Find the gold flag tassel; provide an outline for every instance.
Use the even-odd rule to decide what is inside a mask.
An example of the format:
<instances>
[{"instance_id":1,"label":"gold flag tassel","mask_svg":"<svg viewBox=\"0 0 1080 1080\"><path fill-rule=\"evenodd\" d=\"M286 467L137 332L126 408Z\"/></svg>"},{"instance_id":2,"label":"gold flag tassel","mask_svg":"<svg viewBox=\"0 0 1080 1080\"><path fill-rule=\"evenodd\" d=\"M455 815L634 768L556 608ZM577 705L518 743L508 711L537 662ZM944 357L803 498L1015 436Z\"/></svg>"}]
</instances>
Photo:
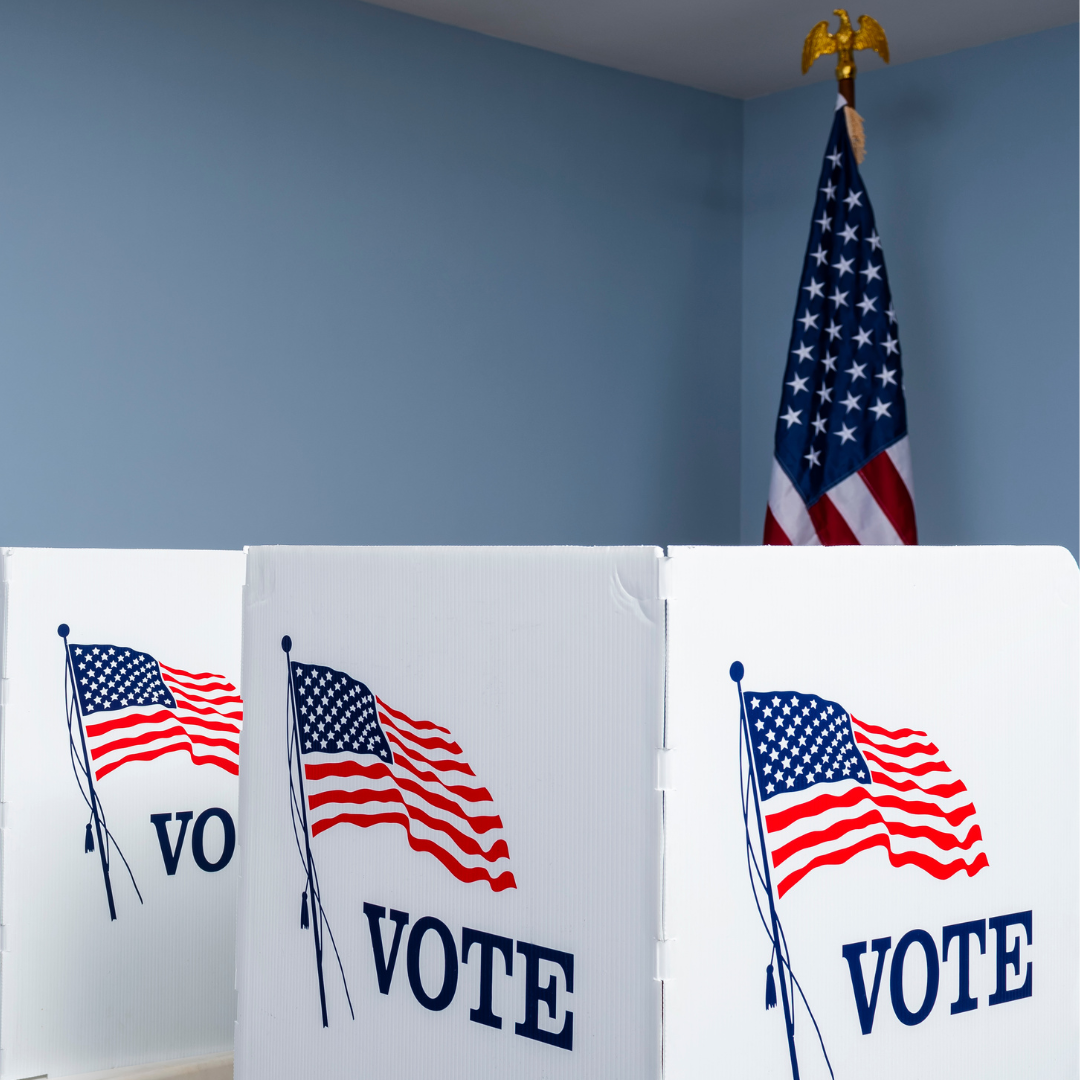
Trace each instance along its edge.
<instances>
[{"instance_id":1,"label":"gold flag tassel","mask_svg":"<svg viewBox=\"0 0 1080 1080\"><path fill-rule=\"evenodd\" d=\"M878 53L887 64L890 59L887 38L880 24L870 16L863 15L858 18L858 31L853 28L847 10L835 8L834 13L841 21L836 33L830 33L827 19L815 25L805 39L802 56L802 71L805 75L818 57L834 53L838 55L836 74L840 93L846 101L845 120L856 161L861 164L865 157L865 136L862 117L855 111L854 81L857 69L853 58L856 50L871 49Z\"/></svg>"}]
</instances>

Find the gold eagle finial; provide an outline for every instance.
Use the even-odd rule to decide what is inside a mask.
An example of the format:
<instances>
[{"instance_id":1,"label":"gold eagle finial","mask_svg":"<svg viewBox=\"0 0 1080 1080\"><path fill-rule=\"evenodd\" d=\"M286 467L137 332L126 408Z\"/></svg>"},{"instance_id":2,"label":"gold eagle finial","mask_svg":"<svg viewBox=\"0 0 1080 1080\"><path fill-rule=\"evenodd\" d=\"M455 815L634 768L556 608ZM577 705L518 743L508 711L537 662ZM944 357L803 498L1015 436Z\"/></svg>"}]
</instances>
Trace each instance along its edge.
<instances>
[{"instance_id":1,"label":"gold eagle finial","mask_svg":"<svg viewBox=\"0 0 1080 1080\"><path fill-rule=\"evenodd\" d=\"M886 36L880 24L870 16L864 15L859 17L857 31L853 28L847 10L835 8L834 13L840 20L839 29L834 33L829 32L828 21L823 20L814 26L805 40L802 57L802 71L805 75L818 57L833 53L838 53L836 75L838 80L852 79L857 71L853 56L856 50L873 49L888 63L889 59L889 49Z\"/></svg>"}]
</instances>

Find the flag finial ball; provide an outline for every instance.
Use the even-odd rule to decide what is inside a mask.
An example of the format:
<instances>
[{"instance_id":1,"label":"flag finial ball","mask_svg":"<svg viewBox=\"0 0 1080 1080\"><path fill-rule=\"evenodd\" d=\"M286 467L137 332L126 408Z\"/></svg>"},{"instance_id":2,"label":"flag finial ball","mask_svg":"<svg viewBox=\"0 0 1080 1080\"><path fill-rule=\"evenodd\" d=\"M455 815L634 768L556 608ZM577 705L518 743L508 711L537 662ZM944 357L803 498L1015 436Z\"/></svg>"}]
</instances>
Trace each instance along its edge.
<instances>
[{"instance_id":1,"label":"flag finial ball","mask_svg":"<svg viewBox=\"0 0 1080 1080\"><path fill-rule=\"evenodd\" d=\"M287 653L291 652L292 642L290 635L284 635L281 641L281 648Z\"/></svg>"},{"instance_id":2,"label":"flag finial ball","mask_svg":"<svg viewBox=\"0 0 1080 1080\"><path fill-rule=\"evenodd\" d=\"M734 661L729 670L729 674L732 681L739 682L742 680L744 673L744 665L739 661Z\"/></svg>"},{"instance_id":3,"label":"flag finial ball","mask_svg":"<svg viewBox=\"0 0 1080 1080\"><path fill-rule=\"evenodd\" d=\"M67 623L61 623L58 627L57 631L58 635L65 639L69 636L70 629Z\"/></svg>"}]
</instances>

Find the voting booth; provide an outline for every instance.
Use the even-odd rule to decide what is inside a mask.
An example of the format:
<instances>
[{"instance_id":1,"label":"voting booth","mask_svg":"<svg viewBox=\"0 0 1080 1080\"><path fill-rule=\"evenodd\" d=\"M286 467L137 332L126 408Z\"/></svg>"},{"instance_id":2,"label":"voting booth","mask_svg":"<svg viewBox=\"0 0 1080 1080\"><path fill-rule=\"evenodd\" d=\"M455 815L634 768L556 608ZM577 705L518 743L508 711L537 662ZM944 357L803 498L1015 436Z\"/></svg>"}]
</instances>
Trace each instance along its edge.
<instances>
[{"instance_id":1,"label":"voting booth","mask_svg":"<svg viewBox=\"0 0 1080 1080\"><path fill-rule=\"evenodd\" d=\"M233 1036L237 778L242 710L240 698L240 609L244 567L243 552L203 552L5 549L2 554L3 587L2 936L0 964L0 1078L60 1077L229 1052Z\"/></svg>"},{"instance_id":2,"label":"voting booth","mask_svg":"<svg viewBox=\"0 0 1080 1080\"><path fill-rule=\"evenodd\" d=\"M657 549L265 549L250 550L244 601L244 694L236 1073L239 1080L446 1077L829 1077L1077 1075L1077 566L1063 550L1047 549Z\"/></svg>"}]
</instances>

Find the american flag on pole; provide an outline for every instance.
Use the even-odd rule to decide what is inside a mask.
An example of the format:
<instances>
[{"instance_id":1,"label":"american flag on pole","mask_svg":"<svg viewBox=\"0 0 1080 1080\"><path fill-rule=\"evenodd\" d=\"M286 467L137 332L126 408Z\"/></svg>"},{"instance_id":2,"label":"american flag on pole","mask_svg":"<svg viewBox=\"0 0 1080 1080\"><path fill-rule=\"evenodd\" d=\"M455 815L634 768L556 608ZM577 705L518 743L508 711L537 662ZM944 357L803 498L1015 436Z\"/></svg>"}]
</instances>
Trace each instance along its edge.
<instances>
[{"instance_id":1,"label":"american flag on pole","mask_svg":"<svg viewBox=\"0 0 1080 1080\"><path fill-rule=\"evenodd\" d=\"M750 732L751 754L779 897L817 867L844 863L862 851L881 847L893 866L913 865L942 880L964 871L969 877L988 865L975 810L964 783L955 776L925 732L907 728L889 730L860 722L835 702L807 694L786 691L743 692Z\"/></svg>"},{"instance_id":2,"label":"american flag on pole","mask_svg":"<svg viewBox=\"0 0 1080 1080\"><path fill-rule=\"evenodd\" d=\"M775 450L763 542L772 545L917 544L911 466L898 329L874 215L854 157L840 97L823 165L797 302L775 438Z\"/></svg>"},{"instance_id":3,"label":"american flag on pole","mask_svg":"<svg viewBox=\"0 0 1080 1080\"><path fill-rule=\"evenodd\" d=\"M434 856L458 881L484 881L496 892L516 887L501 821L488 790L480 784L450 730L428 721L416 720L384 703L362 682L327 666L290 662L310 827L312 838L343 822L363 828L385 823L401 825L413 850Z\"/></svg>"},{"instance_id":4,"label":"american flag on pole","mask_svg":"<svg viewBox=\"0 0 1080 1080\"><path fill-rule=\"evenodd\" d=\"M83 720L94 776L99 780L128 762L151 760L172 752L186 752L194 763L214 765L232 774L238 775L240 729L243 718L241 697L235 686L223 676L210 673L195 673L163 664L146 652L120 646L70 644L69 649L73 669L75 693Z\"/></svg>"}]
</instances>

